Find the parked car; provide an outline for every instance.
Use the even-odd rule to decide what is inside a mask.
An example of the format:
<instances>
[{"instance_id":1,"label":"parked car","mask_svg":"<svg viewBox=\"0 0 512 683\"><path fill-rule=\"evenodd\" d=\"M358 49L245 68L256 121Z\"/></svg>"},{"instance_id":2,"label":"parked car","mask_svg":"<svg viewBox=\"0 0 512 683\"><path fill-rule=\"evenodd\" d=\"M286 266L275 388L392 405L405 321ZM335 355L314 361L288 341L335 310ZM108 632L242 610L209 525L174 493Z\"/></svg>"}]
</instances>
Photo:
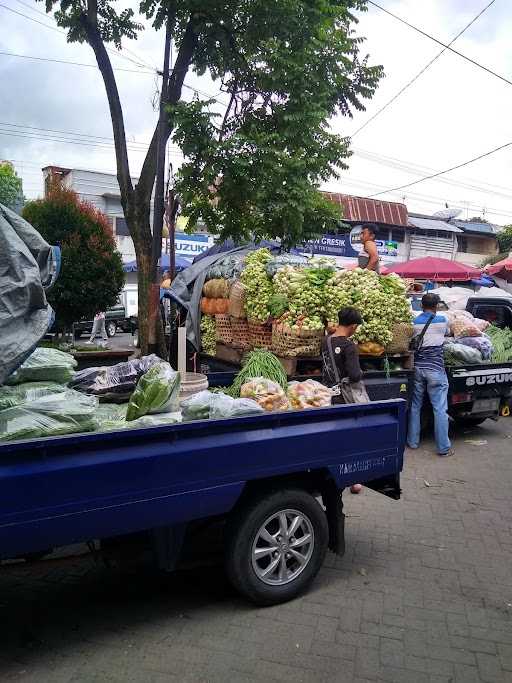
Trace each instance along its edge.
<instances>
[{"instance_id":1,"label":"parked car","mask_svg":"<svg viewBox=\"0 0 512 683\"><path fill-rule=\"evenodd\" d=\"M105 324L107 335L109 338L114 336L119 328L124 332L131 332L133 328L132 319L127 317L125 307L119 299L115 306L107 310L105 314ZM93 320L83 320L74 324L74 335L75 339L79 339L84 334L90 335L92 331Z\"/></svg>"}]
</instances>

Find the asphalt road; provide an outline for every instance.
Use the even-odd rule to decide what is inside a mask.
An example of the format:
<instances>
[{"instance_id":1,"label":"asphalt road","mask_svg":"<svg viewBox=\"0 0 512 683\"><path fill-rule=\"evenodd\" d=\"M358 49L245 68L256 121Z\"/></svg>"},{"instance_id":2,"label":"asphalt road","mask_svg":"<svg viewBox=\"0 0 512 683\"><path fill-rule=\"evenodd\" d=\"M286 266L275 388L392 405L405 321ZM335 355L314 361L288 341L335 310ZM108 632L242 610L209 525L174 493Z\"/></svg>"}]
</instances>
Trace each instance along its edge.
<instances>
[{"instance_id":1,"label":"asphalt road","mask_svg":"<svg viewBox=\"0 0 512 683\"><path fill-rule=\"evenodd\" d=\"M343 559L330 555L308 594L287 604L265 609L253 607L231 589L221 567L203 567L163 577L106 568L91 556L0 567L0 680L44 683L72 683L200 681L205 682L286 681L297 682L380 681L412 683L512 682L512 418L455 434L455 457L440 459L429 442L406 454L402 499L397 502L365 489L360 496L345 495L347 550Z\"/></svg>"}]
</instances>

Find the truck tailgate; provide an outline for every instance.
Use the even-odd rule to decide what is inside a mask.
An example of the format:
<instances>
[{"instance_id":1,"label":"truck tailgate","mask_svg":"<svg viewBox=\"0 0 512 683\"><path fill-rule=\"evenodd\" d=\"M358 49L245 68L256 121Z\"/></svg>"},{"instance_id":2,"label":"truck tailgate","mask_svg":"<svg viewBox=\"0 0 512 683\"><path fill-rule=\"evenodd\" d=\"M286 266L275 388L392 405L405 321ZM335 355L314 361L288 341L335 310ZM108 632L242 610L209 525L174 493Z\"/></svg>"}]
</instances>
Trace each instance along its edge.
<instances>
[{"instance_id":1,"label":"truck tailgate","mask_svg":"<svg viewBox=\"0 0 512 683\"><path fill-rule=\"evenodd\" d=\"M339 487L396 475L402 470L405 439L405 400L394 400L362 405L345 405L313 410L207 422L198 422L136 430L53 438L0 445L0 557L9 557L76 542L128 533L228 512L235 504L247 481L322 468L328 469Z\"/></svg>"}]
</instances>

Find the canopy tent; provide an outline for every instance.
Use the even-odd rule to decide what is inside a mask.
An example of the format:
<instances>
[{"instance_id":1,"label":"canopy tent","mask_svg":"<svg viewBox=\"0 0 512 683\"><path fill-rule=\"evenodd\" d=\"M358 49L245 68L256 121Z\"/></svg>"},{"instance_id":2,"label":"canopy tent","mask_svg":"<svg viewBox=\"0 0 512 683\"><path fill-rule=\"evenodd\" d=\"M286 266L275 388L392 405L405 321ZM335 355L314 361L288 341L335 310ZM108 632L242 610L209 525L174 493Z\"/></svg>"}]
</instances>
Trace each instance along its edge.
<instances>
[{"instance_id":1,"label":"canopy tent","mask_svg":"<svg viewBox=\"0 0 512 683\"><path fill-rule=\"evenodd\" d=\"M176 255L175 262L176 268L176 272L180 272L191 265L191 261L185 258ZM162 254L160 263L160 267L162 271L169 269L170 265L170 258L169 254ZM137 264L135 259L134 261L128 262L123 265L124 272L137 272Z\"/></svg>"},{"instance_id":2,"label":"canopy tent","mask_svg":"<svg viewBox=\"0 0 512 683\"><path fill-rule=\"evenodd\" d=\"M462 263L441 258L427 256L423 258L414 259L408 262L389 265L382 269L384 274L393 273L399 274L401 277L439 281L467 281L475 278L479 278L481 273L480 269Z\"/></svg>"},{"instance_id":3,"label":"canopy tent","mask_svg":"<svg viewBox=\"0 0 512 683\"><path fill-rule=\"evenodd\" d=\"M492 265L486 266L485 269L486 274L500 278L509 282L512 282L512 257L510 256Z\"/></svg>"}]
</instances>

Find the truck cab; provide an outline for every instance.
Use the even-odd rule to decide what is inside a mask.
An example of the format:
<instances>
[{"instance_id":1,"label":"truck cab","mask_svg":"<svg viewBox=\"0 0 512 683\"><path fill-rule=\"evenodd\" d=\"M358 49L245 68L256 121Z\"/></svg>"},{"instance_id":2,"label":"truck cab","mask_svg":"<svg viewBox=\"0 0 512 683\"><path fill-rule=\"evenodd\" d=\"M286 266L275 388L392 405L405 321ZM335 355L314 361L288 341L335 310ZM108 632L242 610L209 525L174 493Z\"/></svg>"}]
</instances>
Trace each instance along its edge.
<instances>
[{"instance_id":1,"label":"truck cab","mask_svg":"<svg viewBox=\"0 0 512 683\"><path fill-rule=\"evenodd\" d=\"M467 301L466 310L471 313L474 317L486 320L500 328L508 328L512 329L512 297L472 297Z\"/></svg>"}]
</instances>

